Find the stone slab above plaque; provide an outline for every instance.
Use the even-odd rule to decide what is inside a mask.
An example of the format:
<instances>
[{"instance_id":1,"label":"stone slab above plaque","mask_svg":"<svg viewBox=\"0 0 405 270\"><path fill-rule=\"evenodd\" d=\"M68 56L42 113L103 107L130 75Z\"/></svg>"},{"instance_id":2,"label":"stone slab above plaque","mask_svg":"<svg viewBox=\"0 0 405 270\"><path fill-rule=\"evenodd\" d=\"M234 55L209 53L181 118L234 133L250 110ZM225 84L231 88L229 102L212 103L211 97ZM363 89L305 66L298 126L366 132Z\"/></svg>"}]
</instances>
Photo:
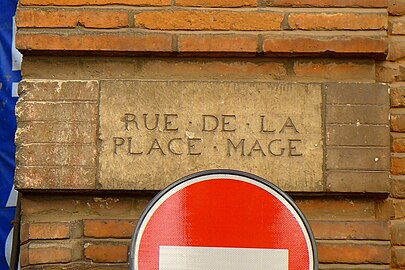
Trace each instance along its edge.
<instances>
[{"instance_id":1,"label":"stone slab above plaque","mask_svg":"<svg viewBox=\"0 0 405 270\"><path fill-rule=\"evenodd\" d=\"M167 81L145 80L110 80L101 82L99 114L100 127L99 132L99 184L101 189L150 190L159 190L180 178L191 173L211 169L232 169L245 171L261 176L288 191L323 191L323 165L324 156L322 130L322 84L218 81Z\"/></svg>"}]
</instances>

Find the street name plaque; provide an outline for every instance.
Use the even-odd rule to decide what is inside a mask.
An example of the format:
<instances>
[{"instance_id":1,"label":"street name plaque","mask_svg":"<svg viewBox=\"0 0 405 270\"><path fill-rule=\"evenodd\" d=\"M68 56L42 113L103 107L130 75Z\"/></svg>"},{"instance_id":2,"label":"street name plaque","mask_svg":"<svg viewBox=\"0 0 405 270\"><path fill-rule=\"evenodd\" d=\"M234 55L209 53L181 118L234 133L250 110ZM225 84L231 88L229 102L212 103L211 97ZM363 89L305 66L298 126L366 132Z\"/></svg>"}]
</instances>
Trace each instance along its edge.
<instances>
[{"instance_id":1,"label":"street name plaque","mask_svg":"<svg viewBox=\"0 0 405 270\"><path fill-rule=\"evenodd\" d=\"M144 80L101 81L100 94L99 166L100 184L102 189L126 189L157 190L162 189L181 176L204 170L221 168L248 171L270 180L286 191L322 191L323 163L322 113L322 92L320 84L261 82L209 81L166 81Z\"/></svg>"}]
</instances>

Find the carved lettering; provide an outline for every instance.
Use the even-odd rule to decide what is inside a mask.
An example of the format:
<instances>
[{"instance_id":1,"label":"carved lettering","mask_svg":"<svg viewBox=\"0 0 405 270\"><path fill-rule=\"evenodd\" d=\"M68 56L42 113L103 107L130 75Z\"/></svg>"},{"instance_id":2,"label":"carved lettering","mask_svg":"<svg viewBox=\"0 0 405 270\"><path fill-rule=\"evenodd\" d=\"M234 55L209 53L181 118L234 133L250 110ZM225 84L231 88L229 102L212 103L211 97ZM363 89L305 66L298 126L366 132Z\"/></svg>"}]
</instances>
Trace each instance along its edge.
<instances>
[{"instance_id":1,"label":"carved lettering","mask_svg":"<svg viewBox=\"0 0 405 270\"><path fill-rule=\"evenodd\" d=\"M178 128L173 126L176 125L172 122L179 116L176 114L164 114L164 130L167 131L178 131Z\"/></svg>"},{"instance_id":2,"label":"carved lettering","mask_svg":"<svg viewBox=\"0 0 405 270\"><path fill-rule=\"evenodd\" d=\"M148 155L149 155L153 152L151 151L157 151L161 153L162 155L166 155L159 143L160 142L156 139L155 139L152 144L147 154Z\"/></svg>"},{"instance_id":3,"label":"carved lettering","mask_svg":"<svg viewBox=\"0 0 405 270\"><path fill-rule=\"evenodd\" d=\"M202 115L203 120L203 124L202 131L209 132L215 131L218 127L219 125L219 121L217 117L213 115Z\"/></svg>"},{"instance_id":4,"label":"carved lettering","mask_svg":"<svg viewBox=\"0 0 405 270\"><path fill-rule=\"evenodd\" d=\"M231 139L227 139L227 156L231 156L231 147L236 153L239 147L241 148L240 154L241 156L245 156L245 139L241 139L237 145L234 144Z\"/></svg>"},{"instance_id":5,"label":"carved lettering","mask_svg":"<svg viewBox=\"0 0 405 270\"><path fill-rule=\"evenodd\" d=\"M136 118L137 117L133 114L127 113L124 116L125 126L125 130L129 131L129 125L130 123L134 123L135 128L139 130L138 124Z\"/></svg>"},{"instance_id":6,"label":"carved lettering","mask_svg":"<svg viewBox=\"0 0 405 270\"><path fill-rule=\"evenodd\" d=\"M198 144L201 143L202 139L200 138L188 138L188 155L194 156L195 155L201 155L201 151L197 149L198 147L197 143Z\"/></svg>"},{"instance_id":7,"label":"carved lettering","mask_svg":"<svg viewBox=\"0 0 405 270\"><path fill-rule=\"evenodd\" d=\"M273 133L277 130L273 129L265 128L265 116L263 115L260 116L261 120L261 127L260 132L267 133Z\"/></svg>"},{"instance_id":8,"label":"carved lettering","mask_svg":"<svg viewBox=\"0 0 405 270\"><path fill-rule=\"evenodd\" d=\"M286 129L287 128L291 128L294 132L295 133L299 133L292 120L290 117L288 117L282 128L279 133L284 133Z\"/></svg>"},{"instance_id":9,"label":"carved lettering","mask_svg":"<svg viewBox=\"0 0 405 270\"><path fill-rule=\"evenodd\" d=\"M152 122L152 127L149 127L148 124L148 116L150 115L146 114L143 114L144 124L144 125L147 130L155 130L158 126L160 114L155 114L154 125L153 124L153 119Z\"/></svg>"}]
</instances>

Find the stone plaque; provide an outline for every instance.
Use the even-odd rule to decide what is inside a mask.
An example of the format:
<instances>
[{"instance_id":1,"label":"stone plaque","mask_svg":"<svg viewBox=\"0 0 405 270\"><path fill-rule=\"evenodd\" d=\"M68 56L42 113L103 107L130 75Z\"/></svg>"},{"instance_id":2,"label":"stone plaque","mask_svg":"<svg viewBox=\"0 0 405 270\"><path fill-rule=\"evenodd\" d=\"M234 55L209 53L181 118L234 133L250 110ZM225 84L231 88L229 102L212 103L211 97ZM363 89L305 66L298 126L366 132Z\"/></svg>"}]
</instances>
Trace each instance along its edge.
<instances>
[{"instance_id":1,"label":"stone plaque","mask_svg":"<svg viewBox=\"0 0 405 270\"><path fill-rule=\"evenodd\" d=\"M320 84L259 82L193 81L116 80L101 82L100 99L100 128L99 183L101 189L119 189L160 190L179 178L194 172L210 169L232 169L246 171L265 178L288 191L323 191L322 89Z\"/></svg>"}]
</instances>

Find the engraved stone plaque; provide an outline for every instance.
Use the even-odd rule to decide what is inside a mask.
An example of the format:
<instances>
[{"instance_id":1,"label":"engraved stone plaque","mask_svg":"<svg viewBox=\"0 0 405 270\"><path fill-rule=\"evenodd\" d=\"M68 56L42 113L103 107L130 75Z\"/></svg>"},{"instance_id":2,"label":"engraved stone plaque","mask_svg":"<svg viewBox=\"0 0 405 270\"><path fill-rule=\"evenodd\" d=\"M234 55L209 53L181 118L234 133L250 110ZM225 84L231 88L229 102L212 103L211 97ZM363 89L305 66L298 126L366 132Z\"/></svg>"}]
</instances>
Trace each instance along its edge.
<instances>
[{"instance_id":1,"label":"engraved stone plaque","mask_svg":"<svg viewBox=\"0 0 405 270\"><path fill-rule=\"evenodd\" d=\"M145 80L109 80L101 82L99 116L100 120L99 139L99 183L101 189L160 190L176 180L191 173L209 169L232 169L245 171L261 176L288 191L323 191L323 155L322 120L322 89L320 84L225 81L167 81Z\"/></svg>"}]
</instances>

